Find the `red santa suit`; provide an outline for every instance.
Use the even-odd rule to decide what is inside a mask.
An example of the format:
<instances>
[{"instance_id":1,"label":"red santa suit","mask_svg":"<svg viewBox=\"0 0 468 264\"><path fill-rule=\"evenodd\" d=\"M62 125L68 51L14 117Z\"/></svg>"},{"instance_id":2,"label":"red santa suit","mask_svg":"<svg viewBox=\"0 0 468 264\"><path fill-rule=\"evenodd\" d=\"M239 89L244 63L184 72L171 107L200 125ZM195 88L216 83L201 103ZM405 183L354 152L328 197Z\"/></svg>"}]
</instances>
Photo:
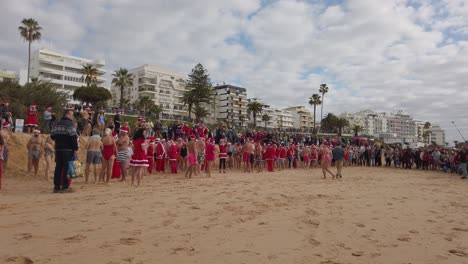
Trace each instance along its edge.
<instances>
[{"instance_id":1,"label":"red santa suit","mask_svg":"<svg viewBox=\"0 0 468 264\"><path fill-rule=\"evenodd\" d=\"M171 173L176 174L177 174L177 158L179 157L180 153L180 147L176 144L173 141L172 144L169 148L168 153L169 160L171 171Z\"/></svg>"},{"instance_id":2,"label":"red santa suit","mask_svg":"<svg viewBox=\"0 0 468 264\"><path fill-rule=\"evenodd\" d=\"M120 130L122 130L126 131L128 135L130 134L130 130L129 126L125 126L125 125L121 127Z\"/></svg>"},{"instance_id":3,"label":"red santa suit","mask_svg":"<svg viewBox=\"0 0 468 264\"><path fill-rule=\"evenodd\" d=\"M271 144L269 144L266 149L265 154L266 158L267 166L268 171L273 172L274 170L274 162L276 151Z\"/></svg>"},{"instance_id":4,"label":"red santa suit","mask_svg":"<svg viewBox=\"0 0 468 264\"><path fill-rule=\"evenodd\" d=\"M38 127L38 122L37 120L38 112L35 104L32 104L30 108L26 111L26 119L25 126L36 127Z\"/></svg>"},{"instance_id":5,"label":"red santa suit","mask_svg":"<svg viewBox=\"0 0 468 264\"><path fill-rule=\"evenodd\" d=\"M147 158L149 162L148 171L149 174L151 174L153 170L154 162L153 156L154 150L154 139L150 138L149 139L149 145L147 149Z\"/></svg>"},{"instance_id":6,"label":"red santa suit","mask_svg":"<svg viewBox=\"0 0 468 264\"><path fill-rule=\"evenodd\" d=\"M156 161L156 171L159 172L164 172L165 170L166 152L166 150L163 143L159 141L156 147L155 159Z\"/></svg>"}]
</instances>

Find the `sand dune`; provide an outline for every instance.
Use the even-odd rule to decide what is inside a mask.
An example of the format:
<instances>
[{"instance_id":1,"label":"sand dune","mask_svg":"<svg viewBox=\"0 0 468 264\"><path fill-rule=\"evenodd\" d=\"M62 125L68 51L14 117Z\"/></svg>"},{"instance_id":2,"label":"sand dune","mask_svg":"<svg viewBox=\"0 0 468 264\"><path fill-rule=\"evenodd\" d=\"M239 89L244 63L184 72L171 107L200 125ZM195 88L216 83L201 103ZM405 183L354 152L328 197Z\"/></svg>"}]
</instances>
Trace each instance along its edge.
<instances>
[{"instance_id":1,"label":"sand dune","mask_svg":"<svg viewBox=\"0 0 468 264\"><path fill-rule=\"evenodd\" d=\"M468 211L467 194L468 182L462 181L457 176L442 173L378 168L346 168L343 181L321 180L318 169L306 171L300 169L274 173L248 174L231 171L225 174L214 173L212 178L194 178L188 181L180 175L152 175L145 177L142 187L134 188L125 183L114 183L110 185L85 185L79 180L73 183L76 193L53 194L51 183L10 174L5 180L5 187L0 196L0 263L323 263L468 263Z\"/></svg>"}]
</instances>

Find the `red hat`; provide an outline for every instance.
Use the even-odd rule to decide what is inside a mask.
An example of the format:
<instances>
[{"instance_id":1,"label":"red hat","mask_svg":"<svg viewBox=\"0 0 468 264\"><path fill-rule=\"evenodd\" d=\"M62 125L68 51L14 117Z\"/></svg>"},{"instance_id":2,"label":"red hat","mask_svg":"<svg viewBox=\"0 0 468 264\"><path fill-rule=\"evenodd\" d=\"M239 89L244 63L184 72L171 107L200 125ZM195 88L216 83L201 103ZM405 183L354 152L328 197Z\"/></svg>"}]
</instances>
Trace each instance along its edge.
<instances>
[{"instance_id":1,"label":"red hat","mask_svg":"<svg viewBox=\"0 0 468 264\"><path fill-rule=\"evenodd\" d=\"M45 109L47 110L51 110L52 108L53 107L49 106Z\"/></svg>"},{"instance_id":2,"label":"red hat","mask_svg":"<svg viewBox=\"0 0 468 264\"><path fill-rule=\"evenodd\" d=\"M35 107L36 105L36 103L31 103L31 106Z\"/></svg>"},{"instance_id":3,"label":"red hat","mask_svg":"<svg viewBox=\"0 0 468 264\"><path fill-rule=\"evenodd\" d=\"M191 136L192 139L196 139L196 137L193 133Z\"/></svg>"},{"instance_id":4,"label":"red hat","mask_svg":"<svg viewBox=\"0 0 468 264\"><path fill-rule=\"evenodd\" d=\"M2 124L4 128L11 126L10 125L10 123L6 121L4 122L2 123L4 124Z\"/></svg>"},{"instance_id":5,"label":"red hat","mask_svg":"<svg viewBox=\"0 0 468 264\"><path fill-rule=\"evenodd\" d=\"M41 133L40 130L36 129L35 130L34 128L33 133L37 133L40 134Z\"/></svg>"},{"instance_id":6,"label":"red hat","mask_svg":"<svg viewBox=\"0 0 468 264\"><path fill-rule=\"evenodd\" d=\"M127 129L124 129L122 128L118 131L124 133L128 133Z\"/></svg>"},{"instance_id":7,"label":"red hat","mask_svg":"<svg viewBox=\"0 0 468 264\"><path fill-rule=\"evenodd\" d=\"M214 142L214 138L209 138L208 142L213 144Z\"/></svg>"},{"instance_id":8,"label":"red hat","mask_svg":"<svg viewBox=\"0 0 468 264\"><path fill-rule=\"evenodd\" d=\"M127 127L123 127L119 129L122 131L122 130L125 131L127 133L129 133L129 128Z\"/></svg>"},{"instance_id":9,"label":"red hat","mask_svg":"<svg viewBox=\"0 0 468 264\"><path fill-rule=\"evenodd\" d=\"M158 142L160 141L160 138L156 138L155 141Z\"/></svg>"},{"instance_id":10,"label":"red hat","mask_svg":"<svg viewBox=\"0 0 468 264\"><path fill-rule=\"evenodd\" d=\"M142 120L145 119L141 116L138 116L137 119L138 120Z\"/></svg>"}]
</instances>

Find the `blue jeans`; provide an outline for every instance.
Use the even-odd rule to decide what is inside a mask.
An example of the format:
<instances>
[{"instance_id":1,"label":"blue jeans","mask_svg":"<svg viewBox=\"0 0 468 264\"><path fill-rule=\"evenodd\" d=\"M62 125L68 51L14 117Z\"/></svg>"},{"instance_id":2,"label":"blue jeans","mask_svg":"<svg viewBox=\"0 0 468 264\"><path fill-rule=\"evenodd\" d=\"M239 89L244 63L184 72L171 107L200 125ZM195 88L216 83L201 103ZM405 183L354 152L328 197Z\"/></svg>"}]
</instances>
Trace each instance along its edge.
<instances>
[{"instance_id":1,"label":"blue jeans","mask_svg":"<svg viewBox=\"0 0 468 264\"><path fill-rule=\"evenodd\" d=\"M462 171L463 175L464 178L467 179L468 179L467 165L466 163L462 163L459 165Z\"/></svg>"}]
</instances>

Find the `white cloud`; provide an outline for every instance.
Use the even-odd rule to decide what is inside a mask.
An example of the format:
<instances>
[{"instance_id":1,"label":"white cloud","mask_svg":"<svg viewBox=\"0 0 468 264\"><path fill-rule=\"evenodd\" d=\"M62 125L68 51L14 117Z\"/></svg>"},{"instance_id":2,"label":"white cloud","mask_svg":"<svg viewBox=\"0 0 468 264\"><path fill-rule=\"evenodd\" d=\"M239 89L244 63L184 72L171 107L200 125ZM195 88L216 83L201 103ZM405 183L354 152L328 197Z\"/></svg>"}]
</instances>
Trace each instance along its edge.
<instances>
[{"instance_id":1,"label":"white cloud","mask_svg":"<svg viewBox=\"0 0 468 264\"><path fill-rule=\"evenodd\" d=\"M259 97L272 106L306 105L311 94L318 91L320 83L328 83L330 90L325 99L325 112L337 112L367 109L382 110L406 110L419 119L426 119L450 129L452 118L462 127L468 127L464 105L468 98L465 86L468 82L467 71L468 43L462 40L461 36L467 37L468 7L465 0L393 0L385 1L363 0L349 0L340 5L328 6L304 1L282 0L269 3L259 0L227 1L203 0L194 2L180 1L77 0L65 1L27 0L23 1L4 1L0 10L0 35L0 68L18 69L26 64L27 45L20 39L17 28L22 18L35 17L44 28L44 39L39 43L32 44L34 48L43 47L85 57L106 59L109 72L119 67L131 68L148 63L157 64L186 74L199 61L207 67L215 83L230 82L245 86L252 97ZM453 139L458 136L449 129L449 136Z\"/></svg>"}]
</instances>

